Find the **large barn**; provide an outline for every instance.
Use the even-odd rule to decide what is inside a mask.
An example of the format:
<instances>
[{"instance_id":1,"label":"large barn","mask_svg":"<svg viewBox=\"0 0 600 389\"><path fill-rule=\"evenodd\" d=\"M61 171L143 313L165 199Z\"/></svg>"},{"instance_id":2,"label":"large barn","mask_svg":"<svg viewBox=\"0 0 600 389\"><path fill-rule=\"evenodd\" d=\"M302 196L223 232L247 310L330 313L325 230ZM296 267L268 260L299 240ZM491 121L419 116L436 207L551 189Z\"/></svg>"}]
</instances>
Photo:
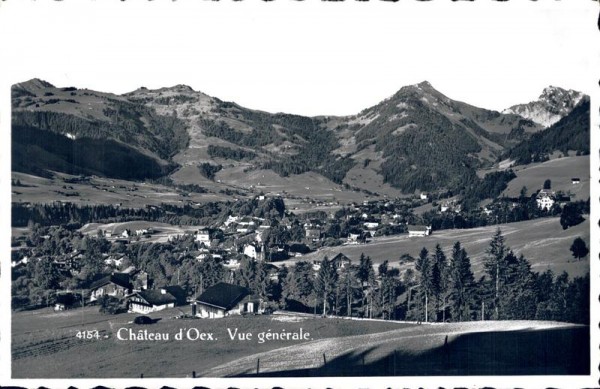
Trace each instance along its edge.
<instances>
[{"instance_id":1,"label":"large barn","mask_svg":"<svg viewBox=\"0 0 600 389\"><path fill-rule=\"evenodd\" d=\"M205 290L197 299L195 304L196 308L195 315L204 318L219 318L231 315L239 315L245 313L261 313L261 303L259 299L253 299L250 292L247 288L227 283L221 282Z\"/></svg>"}]
</instances>

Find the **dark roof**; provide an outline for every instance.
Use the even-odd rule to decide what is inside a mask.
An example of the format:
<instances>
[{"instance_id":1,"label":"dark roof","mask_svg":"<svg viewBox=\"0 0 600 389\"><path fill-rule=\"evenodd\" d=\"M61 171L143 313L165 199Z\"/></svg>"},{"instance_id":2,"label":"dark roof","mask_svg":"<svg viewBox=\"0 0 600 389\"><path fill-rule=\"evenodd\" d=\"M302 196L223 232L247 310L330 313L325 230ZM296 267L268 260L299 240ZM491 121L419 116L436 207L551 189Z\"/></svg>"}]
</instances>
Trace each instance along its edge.
<instances>
[{"instance_id":1,"label":"dark roof","mask_svg":"<svg viewBox=\"0 0 600 389\"><path fill-rule=\"evenodd\" d=\"M345 254L341 253L338 253L331 261L335 263L342 262L350 262L350 258L348 258Z\"/></svg>"},{"instance_id":2,"label":"dark roof","mask_svg":"<svg viewBox=\"0 0 600 389\"><path fill-rule=\"evenodd\" d=\"M428 227L423 225L409 225L408 228L409 231L427 231Z\"/></svg>"},{"instance_id":3,"label":"dark roof","mask_svg":"<svg viewBox=\"0 0 600 389\"><path fill-rule=\"evenodd\" d=\"M164 293L160 290L145 290L137 293L137 295L143 299L151 305L158 306L178 302L175 296L168 292Z\"/></svg>"},{"instance_id":4,"label":"dark roof","mask_svg":"<svg viewBox=\"0 0 600 389\"><path fill-rule=\"evenodd\" d=\"M130 288L132 287L129 274L125 273L114 273L104 277L94 282L90 285L90 289L96 289L103 286L108 284L113 283L124 288Z\"/></svg>"},{"instance_id":5,"label":"dark roof","mask_svg":"<svg viewBox=\"0 0 600 389\"><path fill-rule=\"evenodd\" d=\"M169 286L165 287L168 293L175 297L178 305L182 305L186 303L187 295L185 291L181 286L177 285L171 285L173 286Z\"/></svg>"},{"instance_id":6,"label":"dark roof","mask_svg":"<svg viewBox=\"0 0 600 389\"><path fill-rule=\"evenodd\" d=\"M198 303L209 305L227 310L231 309L233 307L246 296L250 294L249 290L240 286L222 282L221 282L207 289L197 300Z\"/></svg>"}]
</instances>

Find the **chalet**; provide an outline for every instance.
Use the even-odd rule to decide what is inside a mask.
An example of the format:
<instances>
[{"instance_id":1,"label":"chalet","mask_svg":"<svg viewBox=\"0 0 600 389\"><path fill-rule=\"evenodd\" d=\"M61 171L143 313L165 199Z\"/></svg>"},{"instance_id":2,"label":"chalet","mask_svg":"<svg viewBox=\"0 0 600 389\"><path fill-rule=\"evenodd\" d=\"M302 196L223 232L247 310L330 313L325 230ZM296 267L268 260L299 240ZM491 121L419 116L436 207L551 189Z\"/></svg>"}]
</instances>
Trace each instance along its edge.
<instances>
[{"instance_id":1,"label":"chalet","mask_svg":"<svg viewBox=\"0 0 600 389\"><path fill-rule=\"evenodd\" d=\"M305 236L308 241L313 241L311 242L319 241L321 237L321 229L318 227L307 227L309 228L305 228Z\"/></svg>"},{"instance_id":2,"label":"chalet","mask_svg":"<svg viewBox=\"0 0 600 389\"><path fill-rule=\"evenodd\" d=\"M422 237L427 236L431 234L431 226L417 225L409 225L408 228L409 237Z\"/></svg>"},{"instance_id":3,"label":"chalet","mask_svg":"<svg viewBox=\"0 0 600 389\"><path fill-rule=\"evenodd\" d=\"M227 267L228 268L238 268L240 265L240 263L239 259L235 258L229 258L224 262L223 266Z\"/></svg>"},{"instance_id":4,"label":"chalet","mask_svg":"<svg viewBox=\"0 0 600 389\"><path fill-rule=\"evenodd\" d=\"M342 253L338 253L335 257L333 257L332 261L337 269L342 269L349 265L350 265L351 261L346 255Z\"/></svg>"},{"instance_id":5,"label":"chalet","mask_svg":"<svg viewBox=\"0 0 600 389\"><path fill-rule=\"evenodd\" d=\"M253 244L249 244L244 247L244 255L256 260L262 260L264 252L263 248Z\"/></svg>"},{"instance_id":6,"label":"chalet","mask_svg":"<svg viewBox=\"0 0 600 389\"><path fill-rule=\"evenodd\" d=\"M126 229L120 234L121 239L122 238L128 238L132 235L131 234L130 230Z\"/></svg>"},{"instance_id":7,"label":"chalet","mask_svg":"<svg viewBox=\"0 0 600 389\"><path fill-rule=\"evenodd\" d=\"M130 275L125 273L114 273L98 280L90 286L90 301L95 301L99 298L105 295L120 298L127 296L132 292L132 284L130 280Z\"/></svg>"},{"instance_id":8,"label":"chalet","mask_svg":"<svg viewBox=\"0 0 600 389\"><path fill-rule=\"evenodd\" d=\"M543 210L550 210L555 203L555 193L552 191L544 189L543 189L538 192L536 199L537 207Z\"/></svg>"},{"instance_id":9,"label":"chalet","mask_svg":"<svg viewBox=\"0 0 600 389\"><path fill-rule=\"evenodd\" d=\"M116 255L112 255L108 257L104 260L104 263L108 266L117 267L117 268L121 266L125 258L125 254L118 254Z\"/></svg>"},{"instance_id":10,"label":"chalet","mask_svg":"<svg viewBox=\"0 0 600 389\"><path fill-rule=\"evenodd\" d=\"M364 225L364 227L370 230L375 229L379 227L379 222L366 222L362 224Z\"/></svg>"},{"instance_id":11,"label":"chalet","mask_svg":"<svg viewBox=\"0 0 600 389\"><path fill-rule=\"evenodd\" d=\"M174 285L161 288L157 290L144 290L136 293L129 299L129 311L139 313L145 314L162 310L185 304L186 300L186 295L184 290L178 285Z\"/></svg>"},{"instance_id":12,"label":"chalet","mask_svg":"<svg viewBox=\"0 0 600 389\"><path fill-rule=\"evenodd\" d=\"M580 178L574 177L576 178L571 178L572 184L575 185L580 184L581 182Z\"/></svg>"},{"instance_id":13,"label":"chalet","mask_svg":"<svg viewBox=\"0 0 600 389\"><path fill-rule=\"evenodd\" d=\"M260 313L259 309L260 301L251 298L248 298L251 294L249 290L240 286L221 282L205 290L198 298L195 303L196 309L196 316L204 318L219 318L232 315L239 315L245 313Z\"/></svg>"},{"instance_id":14,"label":"chalet","mask_svg":"<svg viewBox=\"0 0 600 389\"><path fill-rule=\"evenodd\" d=\"M206 248L211 246L211 239L210 232L207 230L199 230L196 234L196 236L195 241L199 243L199 244L203 244Z\"/></svg>"}]
</instances>

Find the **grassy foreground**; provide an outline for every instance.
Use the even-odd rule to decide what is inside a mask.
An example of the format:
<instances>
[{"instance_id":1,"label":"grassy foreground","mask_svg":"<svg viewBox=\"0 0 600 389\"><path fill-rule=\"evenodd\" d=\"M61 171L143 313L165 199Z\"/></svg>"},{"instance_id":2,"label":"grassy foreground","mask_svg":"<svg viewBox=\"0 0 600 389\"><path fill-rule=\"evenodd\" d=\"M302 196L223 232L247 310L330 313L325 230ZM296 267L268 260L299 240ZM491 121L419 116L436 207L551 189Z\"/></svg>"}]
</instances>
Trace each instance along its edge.
<instances>
[{"instance_id":1,"label":"grassy foreground","mask_svg":"<svg viewBox=\"0 0 600 389\"><path fill-rule=\"evenodd\" d=\"M213 320L172 319L181 311L171 310L151 315L158 320L154 325L139 326L129 323L136 315L105 316L98 313L96 306L57 313L49 309L14 313L12 321L12 372L14 378L122 378L153 377L188 377L192 375L216 377L254 375L259 364L259 374L267 376L419 375L490 374L589 374L589 327L557 323L525 321L505 322L481 322L419 325L393 322L348 320L341 318L320 318L298 315L282 315L235 317ZM119 328L125 336L130 329L170 335L169 340L118 340L117 335ZM212 334L213 341L174 340L174 335L182 329L196 328L201 333ZM300 329L310 335L303 340L259 340L260 333L297 333ZM78 339L76 335L79 330L98 330L99 339ZM233 332L237 328L239 333L252 333L252 339L230 339L228 329Z\"/></svg>"}]
</instances>

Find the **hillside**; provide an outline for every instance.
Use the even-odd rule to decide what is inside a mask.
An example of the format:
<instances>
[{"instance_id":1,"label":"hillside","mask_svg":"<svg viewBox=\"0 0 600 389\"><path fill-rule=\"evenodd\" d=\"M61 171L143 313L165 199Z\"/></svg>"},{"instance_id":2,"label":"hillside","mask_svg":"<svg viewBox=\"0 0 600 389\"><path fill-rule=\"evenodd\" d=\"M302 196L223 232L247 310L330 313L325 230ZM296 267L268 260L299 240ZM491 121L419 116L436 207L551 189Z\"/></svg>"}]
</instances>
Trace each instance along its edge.
<instances>
[{"instance_id":1,"label":"hillside","mask_svg":"<svg viewBox=\"0 0 600 389\"><path fill-rule=\"evenodd\" d=\"M550 155L555 151L559 151L566 156L571 150L579 154L586 155L590 153L590 103L589 98L585 97L579 103L571 112L547 129L538 133L532 135L529 139L525 139L515 146L507 150L503 155L502 159L508 159L513 160L518 164L528 164L534 162L542 162L549 159Z\"/></svg>"},{"instance_id":2,"label":"hillside","mask_svg":"<svg viewBox=\"0 0 600 389\"><path fill-rule=\"evenodd\" d=\"M569 156L550 160L545 162L515 167L513 169L517 177L509 182L508 186L502 195L510 197L518 197L522 188L526 187L529 195L542 188L545 180L550 179L552 191L561 191L566 194L570 195L572 200L581 200L586 201L590 196L590 156ZM580 183L572 184L572 178L580 178Z\"/></svg>"},{"instance_id":3,"label":"hillside","mask_svg":"<svg viewBox=\"0 0 600 389\"><path fill-rule=\"evenodd\" d=\"M349 245L322 249L302 257L290 260L288 262L320 260L326 255L331 259L341 252L347 256L357 265L361 253L370 256L376 265L388 259L392 266L399 267L399 257L406 252L416 258L423 246L433 253L436 244L440 244L447 256L451 255L452 246L457 240L465 248L470 258L476 278L483 275L482 261L491 239L497 227L501 228L507 244L517 255L522 254L531 262L532 271L541 273L550 269L556 274L566 271L571 277L582 276L589 272L589 255L580 261L574 259L569 248L575 238L580 237L590 246L590 224L589 219L576 226L563 230L557 218L548 218L462 230L458 229L435 231L432 235L422 238L409 238L407 234L398 236L373 238L371 242L365 245ZM400 265L401 269L412 267L412 263Z\"/></svg>"},{"instance_id":4,"label":"hillside","mask_svg":"<svg viewBox=\"0 0 600 389\"><path fill-rule=\"evenodd\" d=\"M492 167L502 155L518 153L523 144L546 146L550 139L557 142L564 139L548 133L541 135L542 126L516 114L491 111L448 98L427 82L404 87L391 97L353 116L341 117L310 117L281 113L276 114L248 109L232 102L225 102L183 85L152 90L141 88L129 93L117 95L72 87L59 88L38 79L13 85L12 93L14 146L13 170L38 175L49 175L49 170L75 174L93 174L105 177L136 179L154 178L168 175L177 183L210 184L197 168L203 163L221 166L215 179L219 183L248 188L258 184L239 176L253 177L253 171L266 178L259 184L272 187L270 177L292 177L307 173L323 177L329 187L351 192L365 190L377 195L400 196L418 191L459 190L478 181L476 170ZM34 139L47 135L38 131L55 133L52 143L57 146L49 150L37 145ZM568 134L578 143L587 136L579 126ZM103 158L112 149L111 163L101 164L92 160ZM568 119L562 126L568 128L573 119Z\"/></svg>"}]
</instances>

